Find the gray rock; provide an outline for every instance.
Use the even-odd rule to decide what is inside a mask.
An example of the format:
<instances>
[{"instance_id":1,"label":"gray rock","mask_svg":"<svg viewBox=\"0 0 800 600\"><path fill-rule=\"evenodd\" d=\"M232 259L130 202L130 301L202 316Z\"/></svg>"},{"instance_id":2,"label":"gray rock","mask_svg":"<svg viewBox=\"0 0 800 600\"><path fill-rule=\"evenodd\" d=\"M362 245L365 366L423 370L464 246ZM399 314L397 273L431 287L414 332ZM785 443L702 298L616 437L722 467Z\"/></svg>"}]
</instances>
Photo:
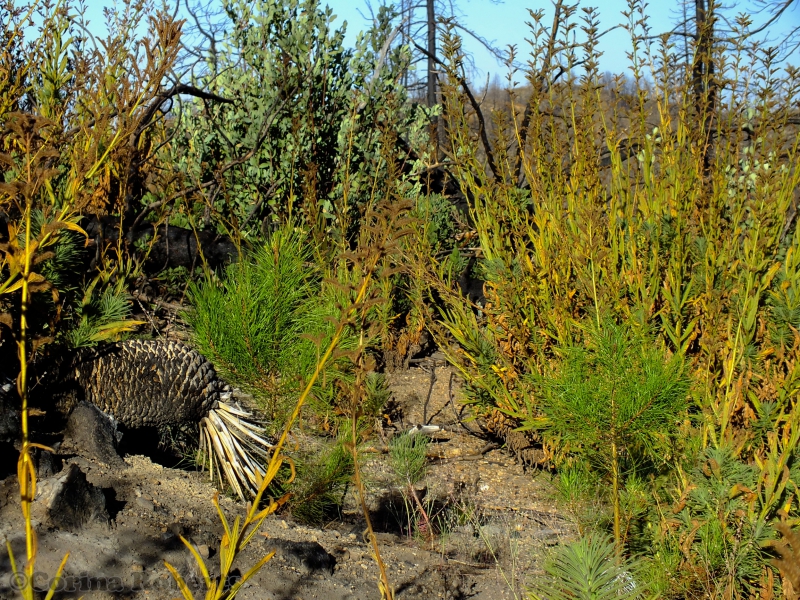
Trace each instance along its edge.
<instances>
[{"instance_id":1,"label":"gray rock","mask_svg":"<svg viewBox=\"0 0 800 600\"><path fill-rule=\"evenodd\" d=\"M538 540L542 541L545 545L550 546L558 544L559 536L563 533L557 530L547 528L545 529L539 529L533 533L533 537Z\"/></svg>"},{"instance_id":2,"label":"gray rock","mask_svg":"<svg viewBox=\"0 0 800 600\"><path fill-rule=\"evenodd\" d=\"M481 527L481 535L488 538L503 538L508 537L508 532L506 528L496 524L488 524Z\"/></svg>"},{"instance_id":3,"label":"gray rock","mask_svg":"<svg viewBox=\"0 0 800 600\"><path fill-rule=\"evenodd\" d=\"M140 508L148 512L151 512L155 510L155 506L153 502L143 497L139 497L135 499L136 505Z\"/></svg>"}]
</instances>

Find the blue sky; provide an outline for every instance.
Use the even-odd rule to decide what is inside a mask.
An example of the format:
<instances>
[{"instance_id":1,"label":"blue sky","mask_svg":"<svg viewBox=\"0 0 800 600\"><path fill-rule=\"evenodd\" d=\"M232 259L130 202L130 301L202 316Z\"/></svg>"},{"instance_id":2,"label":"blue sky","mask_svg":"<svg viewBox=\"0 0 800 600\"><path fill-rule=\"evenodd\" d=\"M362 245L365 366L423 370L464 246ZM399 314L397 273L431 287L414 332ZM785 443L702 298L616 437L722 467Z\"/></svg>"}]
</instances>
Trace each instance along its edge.
<instances>
[{"instance_id":1,"label":"blue sky","mask_svg":"<svg viewBox=\"0 0 800 600\"><path fill-rule=\"evenodd\" d=\"M530 48L524 38L529 36L529 29L525 22L531 20L527 9L544 9L546 14L544 22L551 24L553 8L551 0L505 0L498 3L487 0L452 0L460 13L463 24L503 50L510 44L517 44L518 60L525 62ZM616 29L602 38L599 48L603 53L600 62L600 71L621 72L629 68L625 53L631 50L630 34L623 29ZM346 42L350 45L354 43L357 32L368 27L369 10L364 0L322 0L331 7L338 18L336 23L348 22ZM677 0L654 0L646 8L653 34L671 30L679 16ZM464 50L473 55L476 69L473 75L477 81L496 74L503 78L506 72L504 67L500 64L473 39L466 37L464 41ZM627 9L628 0L592 0L582 4L599 7L600 29L604 30L625 21L622 11ZM800 2L795 2L793 7L786 11L779 22L778 31L800 26ZM102 7L112 3L96 0L90 0L87 15L95 26L102 23ZM764 22L764 16L754 15L755 23ZM372 0L373 6L377 6L381 0ZM741 11L748 6L743 1ZM800 60L792 60L797 65Z\"/></svg>"},{"instance_id":2,"label":"blue sky","mask_svg":"<svg viewBox=\"0 0 800 600\"><path fill-rule=\"evenodd\" d=\"M507 0L497 3L487 0L452 0L461 14L464 25L503 50L510 44L517 45L518 59L526 61L530 46L524 39L531 36L526 21L530 21L529 9L545 9L544 21L548 26L552 23L553 3L549 0ZM626 53L631 51L630 33L620 27L601 38L599 49L603 52L600 62L600 71L621 72L629 68ZM670 31L681 16L679 0L651 0L645 10L653 34ZM359 12L369 15L363 0L326 0L340 19L348 21L348 38L355 39L353 32L365 28L368 24ZM621 13L628 9L628 0L589 0L580 3L584 6L595 6L598 10L601 31L628 21ZM487 73L505 75L505 67L499 63L474 40L464 37L464 48L474 56L478 77L485 78ZM796 2L782 15L776 31L788 31L800 25L800 2ZM766 20L764 16L753 15L754 22L758 24ZM747 0L739 2L742 11L748 8ZM579 20L580 10L573 18ZM373 0L373 7L381 0ZM793 64L799 64L800 60L793 60Z\"/></svg>"},{"instance_id":3,"label":"blue sky","mask_svg":"<svg viewBox=\"0 0 800 600\"><path fill-rule=\"evenodd\" d=\"M530 36L530 30L526 22L531 20L528 9L545 9L544 21L548 26L552 23L553 5L549 0L506 0L501 3L494 3L489 0L457 0L456 5L460 12L464 26L480 35L496 47L505 51L508 45L516 44L518 60L524 62L527 58L530 47L525 38ZM603 52L600 69L616 72L625 69L627 65L625 52L630 50L630 36L625 30L619 29L604 36L600 48ZM478 77L485 78L487 73L505 76L505 67L499 63L474 39L464 36L464 47L474 58ZM604 30L626 21L621 12L627 8L627 0L593 0L585 5L599 7L600 29ZM340 18L348 21L348 31L365 27L367 23L358 11L368 14L361 2L353 0L327 0L329 4ZM653 28L658 30L671 28L674 20L670 10L677 3L661 1L648 8Z\"/></svg>"}]
</instances>

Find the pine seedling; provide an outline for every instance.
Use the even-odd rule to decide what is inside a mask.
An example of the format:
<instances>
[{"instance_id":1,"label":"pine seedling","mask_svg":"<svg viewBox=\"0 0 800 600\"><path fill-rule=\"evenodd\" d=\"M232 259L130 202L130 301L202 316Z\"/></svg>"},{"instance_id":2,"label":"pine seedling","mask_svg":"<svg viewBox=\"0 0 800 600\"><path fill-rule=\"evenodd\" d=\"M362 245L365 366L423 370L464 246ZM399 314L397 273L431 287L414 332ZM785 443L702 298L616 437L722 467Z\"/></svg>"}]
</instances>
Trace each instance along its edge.
<instances>
[{"instance_id":1,"label":"pine seedling","mask_svg":"<svg viewBox=\"0 0 800 600\"><path fill-rule=\"evenodd\" d=\"M425 477L427 471L426 466L426 455L429 439L423 435L410 435L406 433L392 439L389 445L389 454L391 466L396 476L403 486L407 495L412 498L423 519L426 532L429 536L432 535L429 517L415 489L415 485Z\"/></svg>"},{"instance_id":2,"label":"pine seedling","mask_svg":"<svg viewBox=\"0 0 800 600\"><path fill-rule=\"evenodd\" d=\"M399 480L406 485L414 485L424 478L426 471L426 454L428 442L428 438L423 435L416 435L402 434L392 439L389 446L389 454L392 467Z\"/></svg>"},{"instance_id":3,"label":"pine seedling","mask_svg":"<svg viewBox=\"0 0 800 600\"><path fill-rule=\"evenodd\" d=\"M551 444L563 444L570 451L588 460L612 485L614 540L619 553L622 549L620 493L625 473L624 465L655 460L665 448L685 407L689 384L678 356L668 361L649 339L607 319L598 326L593 324L587 327L587 344L563 347L560 370L553 378L540 380L543 393L541 427Z\"/></svg>"},{"instance_id":4,"label":"pine seedling","mask_svg":"<svg viewBox=\"0 0 800 600\"><path fill-rule=\"evenodd\" d=\"M366 266L358 287L353 288L352 303L345 309L326 348L317 361L314 370L285 422L283 431L273 449L271 458L254 499L248 505L244 518L236 517L232 527L220 507L217 494L213 500L225 532L220 543L220 577L212 580L204 560L190 542L181 536L183 542L191 552L203 577L206 590L205 595L206 600L232 600L250 578L257 574L264 565L274 556L275 552L271 552L258 561L235 583L228 590L227 585L235 558L244 550L259 530L264 520L289 500L290 493L286 493L277 500L265 500L264 496L281 468L286 463L290 466L291 475L287 484L291 484L295 476L294 464L283 452L290 432L300 415L301 410L312 394L312 390L325 369L326 365L332 358L355 314L367 298L377 259ZM194 600L195 597L183 578L174 566L165 561L166 566L176 582L184 600ZM387 589L385 576L382 585ZM262 499L266 507L261 509Z\"/></svg>"}]
</instances>

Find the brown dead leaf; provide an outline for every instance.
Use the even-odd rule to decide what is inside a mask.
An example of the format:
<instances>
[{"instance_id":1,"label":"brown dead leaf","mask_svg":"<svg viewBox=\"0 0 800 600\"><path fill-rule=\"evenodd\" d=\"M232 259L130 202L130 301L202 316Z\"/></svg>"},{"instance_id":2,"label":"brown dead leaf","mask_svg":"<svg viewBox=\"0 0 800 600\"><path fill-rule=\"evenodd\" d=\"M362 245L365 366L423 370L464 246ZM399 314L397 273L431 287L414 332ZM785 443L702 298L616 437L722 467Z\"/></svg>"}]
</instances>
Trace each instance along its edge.
<instances>
[{"instance_id":1,"label":"brown dead leaf","mask_svg":"<svg viewBox=\"0 0 800 600\"><path fill-rule=\"evenodd\" d=\"M784 583L784 594L788 600L798 600L800 596L800 532L793 530L787 523L777 523L776 527L782 535L784 539L770 544L779 557L771 560L771 564L778 568ZM791 596L786 596L787 591L791 592ZM789 582L791 590L787 585Z\"/></svg>"}]
</instances>

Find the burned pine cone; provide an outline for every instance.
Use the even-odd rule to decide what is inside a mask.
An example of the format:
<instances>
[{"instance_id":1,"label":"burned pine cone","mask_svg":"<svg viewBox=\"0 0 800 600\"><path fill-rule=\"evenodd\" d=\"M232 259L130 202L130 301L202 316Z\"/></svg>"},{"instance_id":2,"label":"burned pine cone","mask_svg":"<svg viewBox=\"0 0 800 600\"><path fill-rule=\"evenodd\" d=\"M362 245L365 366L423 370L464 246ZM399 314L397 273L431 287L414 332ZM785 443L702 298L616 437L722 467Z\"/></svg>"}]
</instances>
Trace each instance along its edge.
<instances>
[{"instance_id":1,"label":"burned pine cone","mask_svg":"<svg viewBox=\"0 0 800 600\"><path fill-rule=\"evenodd\" d=\"M179 343L142 340L131 341L78 350L72 365L72 378L84 395L82 399L96 406L125 426L131 428L179 425L200 421L212 408L216 408L227 387L217 376L213 366L201 354Z\"/></svg>"},{"instance_id":2,"label":"burned pine cone","mask_svg":"<svg viewBox=\"0 0 800 600\"><path fill-rule=\"evenodd\" d=\"M92 348L79 349L62 367L53 370L49 379L59 390L52 395L60 412L67 414L82 400L93 404L127 428L181 426L193 423L200 424L201 452L213 479L224 479L243 500L246 495L254 495L263 476L271 445L263 436L263 426L252 414L231 402L230 387L219 379L211 363L197 351L175 341L131 340Z\"/></svg>"}]
</instances>

